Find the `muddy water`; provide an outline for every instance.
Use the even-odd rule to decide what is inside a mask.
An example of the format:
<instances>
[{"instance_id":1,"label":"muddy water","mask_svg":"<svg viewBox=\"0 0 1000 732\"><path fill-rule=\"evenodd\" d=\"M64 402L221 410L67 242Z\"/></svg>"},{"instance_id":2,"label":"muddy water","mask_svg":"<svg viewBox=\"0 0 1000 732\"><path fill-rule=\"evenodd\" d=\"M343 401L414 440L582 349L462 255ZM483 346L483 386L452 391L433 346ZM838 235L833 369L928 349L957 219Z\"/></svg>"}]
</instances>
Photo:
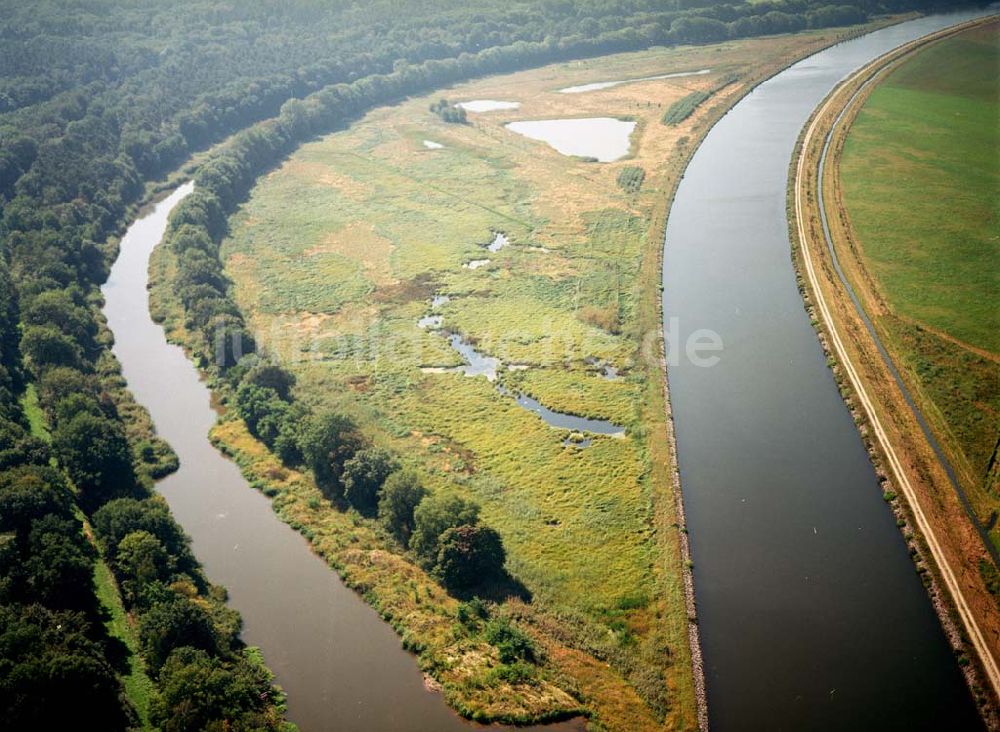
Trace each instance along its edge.
<instances>
[{"instance_id":1,"label":"muddy water","mask_svg":"<svg viewBox=\"0 0 1000 732\"><path fill-rule=\"evenodd\" d=\"M114 350L135 397L149 409L159 432L180 456L180 470L157 484L174 514L193 541L193 548L211 580L229 588L231 605L240 611L245 622L243 637L248 644L260 646L278 681L288 693L289 718L305 730L335 730L342 732L453 730L460 732L487 728L465 722L449 711L439 694L427 691L414 657L402 650L399 637L311 550L304 539L274 515L269 500L246 484L235 464L223 458L208 442L207 433L216 420L208 390L180 348L167 344L162 328L149 319L146 285L149 255L164 233L169 211L192 189L186 184L132 225L122 242L120 255L103 290L106 301L104 311L116 339ZM577 729L579 724L568 723L541 729Z\"/></svg>"},{"instance_id":2,"label":"muddy water","mask_svg":"<svg viewBox=\"0 0 1000 732\"><path fill-rule=\"evenodd\" d=\"M677 316L685 329L710 328L723 338L721 361L712 368L698 367L683 357L668 370L694 570L712 728L719 730L778 729L966 729L980 727L972 701L878 484L856 428L839 395L795 286L786 221L786 182L795 140L811 112L838 81L870 60L910 40L967 18L953 14L915 20L846 42L800 62L757 88L716 125L697 151L678 190L666 230L664 274L665 317Z\"/></svg>"}]
</instances>

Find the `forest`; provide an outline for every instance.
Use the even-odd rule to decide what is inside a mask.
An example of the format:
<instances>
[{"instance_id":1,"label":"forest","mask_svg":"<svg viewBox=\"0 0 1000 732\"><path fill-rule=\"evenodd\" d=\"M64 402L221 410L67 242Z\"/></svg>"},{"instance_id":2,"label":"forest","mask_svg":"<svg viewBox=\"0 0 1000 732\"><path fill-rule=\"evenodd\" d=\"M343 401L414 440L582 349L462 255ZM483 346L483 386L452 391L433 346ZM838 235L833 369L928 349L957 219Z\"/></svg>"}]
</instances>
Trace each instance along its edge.
<instances>
[{"instance_id":1,"label":"forest","mask_svg":"<svg viewBox=\"0 0 1000 732\"><path fill-rule=\"evenodd\" d=\"M470 567L501 572L504 550L493 529L479 524L477 506L439 505L412 476L394 470L393 458L358 441L336 415L301 415L283 387L287 376L245 359L255 345L229 293L217 251L226 220L259 176L306 139L348 123L369 108L459 80L567 59L663 45L695 43L858 23L875 14L931 7L927 2L861 0L834 4L804 0L734 3L688 1L612 0L493 3L408 1L364 3L272 0L243 4L101 0L26 2L1 0L0 12L0 527L0 713L11 728L74 724L82 707L101 728L280 729L283 699L257 655L241 645L239 614L225 606L225 590L210 584L152 482L177 464L125 387L100 310L100 294L125 224L165 176L210 147L194 176L199 188L175 212L167 238L181 264L176 285L190 329L202 336L202 363L228 380L247 425L290 464L307 464L339 499L376 516L459 594L469 585ZM134 619L137 650L155 691L141 710L121 682L129 650L111 634L92 578L101 564L110 568L126 611ZM622 185L641 186L639 174Z\"/></svg>"}]
</instances>

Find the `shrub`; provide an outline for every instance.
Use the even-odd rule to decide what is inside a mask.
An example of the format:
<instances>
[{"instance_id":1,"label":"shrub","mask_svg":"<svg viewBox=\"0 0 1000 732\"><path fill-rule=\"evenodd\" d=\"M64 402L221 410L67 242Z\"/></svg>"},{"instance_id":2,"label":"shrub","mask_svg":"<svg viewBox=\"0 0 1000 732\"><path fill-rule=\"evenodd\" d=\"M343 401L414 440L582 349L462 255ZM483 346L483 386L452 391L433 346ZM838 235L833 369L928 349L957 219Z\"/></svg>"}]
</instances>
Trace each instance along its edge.
<instances>
[{"instance_id":1,"label":"shrub","mask_svg":"<svg viewBox=\"0 0 1000 732\"><path fill-rule=\"evenodd\" d=\"M344 463L342 480L345 496L349 503L362 514L371 515L377 510L379 494L387 477L399 468L390 453L378 448L371 448L360 451Z\"/></svg>"},{"instance_id":2,"label":"shrub","mask_svg":"<svg viewBox=\"0 0 1000 732\"><path fill-rule=\"evenodd\" d=\"M480 525L464 525L448 529L441 534L435 568L435 573L449 589L463 591L478 585L485 581L502 573L506 557L501 538L494 529Z\"/></svg>"},{"instance_id":3,"label":"shrub","mask_svg":"<svg viewBox=\"0 0 1000 732\"><path fill-rule=\"evenodd\" d=\"M384 483L378 505L378 517L383 527L397 539L404 547L408 546L415 527L415 510L427 493L418 475L412 471L397 471L389 476Z\"/></svg>"},{"instance_id":4,"label":"shrub","mask_svg":"<svg viewBox=\"0 0 1000 732\"><path fill-rule=\"evenodd\" d=\"M454 105L443 98L430 105L430 110L439 116L444 122L459 124L465 124L467 121L466 109Z\"/></svg>"},{"instance_id":5,"label":"shrub","mask_svg":"<svg viewBox=\"0 0 1000 732\"><path fill-rule=\"evenodd\" d=\"M501 661L505 664L513 664L519 660L533 662L537 660L537 652L533 640L512 622L508 617L497 617L487 622L485 629L485 637L487 641L498 649Z\"/></svg>"},{"instance_id":6,"label":"shrub","mask_svg":"<svg viewBox=\"0 0 1000 732\"><path fill-rule=\"evenodd\" d=\"M440 538L445 531L452 528L465 525L473 526L478 522L479 506L453 494L432 494L420 502L414 512L414 530L408 545L429 565L435 562L438 556Z\"/></svg>"},{"instance_id":7,"label":"shrub","mask_svg":"<svg viewBox=\"0 0 1000 732\"><path fill-rule=\"evenodd\" d=\"M711 92L703 91L695 91L678 100L671 105L663 116L662 121L665 125L675 126L684 121L694 113L698 107L711 96Z\"/></svg>"},{"instance_id":8,"label":"shrub","mask_svg":"<svg viewBox=\"0 0 1000 732\"><path fill-rule=\"evenodd\" d=\"M625 166L619 173L617 180L618 186L629 193L634 193L639 191L644 180L645 172L643 168L636 166Z\"/></svg>"}]
</instances>

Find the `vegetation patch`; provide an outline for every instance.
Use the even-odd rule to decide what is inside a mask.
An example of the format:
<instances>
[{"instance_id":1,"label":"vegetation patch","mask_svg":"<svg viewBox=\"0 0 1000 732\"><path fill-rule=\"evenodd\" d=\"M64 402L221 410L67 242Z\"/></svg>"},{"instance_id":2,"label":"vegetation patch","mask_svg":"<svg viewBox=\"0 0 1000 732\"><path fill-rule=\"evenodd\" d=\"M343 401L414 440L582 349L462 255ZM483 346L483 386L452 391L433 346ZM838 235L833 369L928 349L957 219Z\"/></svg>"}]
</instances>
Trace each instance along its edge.
<instances>
[{"instance_id":1,"label":"vegetation patch","mask_svg":"<svg viewBox=\"0 0 1000 732\"><path fill-rule=\"evenodd\" d=\"M1000 130L996 123L1000 102L995 76L1000 24L991 23L935 43L904 62L872 91L848 133L839 165L844 201L867 272L880 298L874 318L913 383L921 405L949 455L978 518L998 544L996 517L1000 509L996 460L1000 418L1000 269L1000 242L995 235L999 212L1000 171L992 154L1000 145Z\"/></svg>"},{"instance_id":2,"label":"vegetation patch","mask_svg":"<svg viewBox=\"0 0 1000 732\"><path fill-rule=\"evenodd\" d=\"M633 193L638 192L642 185L645 175L643 168L636 166L627 166L622 168L618 175L617 184L624 190L629 193Z\"/></svg>"},{"instance_id":3,"label":"vegetation patch","mask_svg":"<svg viewBox=\"0 0 1000 732\"><path fill-rule=\"evenodd\" d=\"M720 86L720 75L626 85L583 101L552 92L551 68L465 84L448 92L458 97L516 99L522 106L452 126L425 113L431 99L418 97L391 108L378 108L350 128L305 145L258 184L232 220L220 251L235 297L259 345L295 377L294 402L314 414L335 412L349 418L367 442L396 456L404 468L416 468L430 493L478 503L482 522L500 537L514 589L490 612L515 613L544 660L508 654L487 672L463 678L458 709L482 719L487 708L504 720L515 712L488 701L505 685L550 680L568 693L586 686L590 712L613 728L641 729L669 715L683 727L693 714L684 603L670 485L659 472L666 465L660 363L643 350L645 332L659 328L655 294L662 192L681 172L670 164L680 139L705 130L698 113L674 128L648 124L695 85ZM587 115L636 118L641 139L629 164L589 164L535 148L503 128L513 115L546 119L580 116L582 102ZM610 419L626 427L628 438L590 434L574 443L485 380L446 371L463 361L439 333L416 323L431 314L483 354L499 359L498 382L566 413ZM362 294L338 306L323 290L312 294L324 306L304 309L292 289L298 266L258 266L275 255L302 261L327 251L332 236L341 237L336 252L358 265L325 288L332 294L349 281ZM426 580L458 596L449 557L494 554L490 537L455 528L433 567L420 539L409 545L410 561L432 568ZM680 61L677 50L605 58L588 73L642 77ZM724 67L752 70L766 51L777 65L813 37L727 46ZM343 521L343 504L312 494L302 500L303 511L285 518L314 541L326 521ZM683 63L706 68L718 62L718 51L687 48ZM381 248L354 247L337 232L376 233ZM423 640L410 646L437 669L443 646ZM606 379L590 364L597 361L628 375ZM485 252L498 230L511 242L497 251ZM423 139L440 140L446 147L428 156ZM414 634L412 623L397 620L405 638ZM249 447L233 448L233 436L219 440L239 455ZM364 590L385 614L384 607L366 583ZM353 519L344 541L364 524ZM363 323L344 314L368 312ZM392 563L386 578L404 570ZM239 384L238 366L227 383ZM642 701L625 712L626 699ZM282 446L261 433L279 454ZM380 256L378 267L361 260ZM463 266L486 258L488 266Z\"/></svg>"}]
</instances>

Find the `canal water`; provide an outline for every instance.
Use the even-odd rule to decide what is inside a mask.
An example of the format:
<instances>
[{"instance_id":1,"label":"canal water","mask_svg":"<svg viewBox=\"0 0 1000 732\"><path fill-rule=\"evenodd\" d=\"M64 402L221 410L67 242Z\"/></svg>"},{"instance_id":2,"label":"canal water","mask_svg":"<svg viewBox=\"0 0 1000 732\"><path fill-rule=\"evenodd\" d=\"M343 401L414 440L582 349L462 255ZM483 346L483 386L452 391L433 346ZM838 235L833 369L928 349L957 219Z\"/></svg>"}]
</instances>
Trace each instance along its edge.
<instances>
[{"instance_id":1,"label":"canal water","mask_svg":"<svg viewBox=\"0 0 1000 732\"><path fill-rule=\"evenodd\" d=\"M683 357L668 369L682 483L692 552L711 726L717 730L975 729L981 726L970 695L888 507L855 426L839 394L797 290L790 254L786 208L787 173L795 142L808 117L837 82L872 59L908 41L976 15L971 12L921 18L842 43L798 63L759 86L713 128L692 159L673 204L664 240L664 318L677 317L684 330L711 329L721 336L724 348L715 367L700 367Z\"/></svg>"}]
</instances>

